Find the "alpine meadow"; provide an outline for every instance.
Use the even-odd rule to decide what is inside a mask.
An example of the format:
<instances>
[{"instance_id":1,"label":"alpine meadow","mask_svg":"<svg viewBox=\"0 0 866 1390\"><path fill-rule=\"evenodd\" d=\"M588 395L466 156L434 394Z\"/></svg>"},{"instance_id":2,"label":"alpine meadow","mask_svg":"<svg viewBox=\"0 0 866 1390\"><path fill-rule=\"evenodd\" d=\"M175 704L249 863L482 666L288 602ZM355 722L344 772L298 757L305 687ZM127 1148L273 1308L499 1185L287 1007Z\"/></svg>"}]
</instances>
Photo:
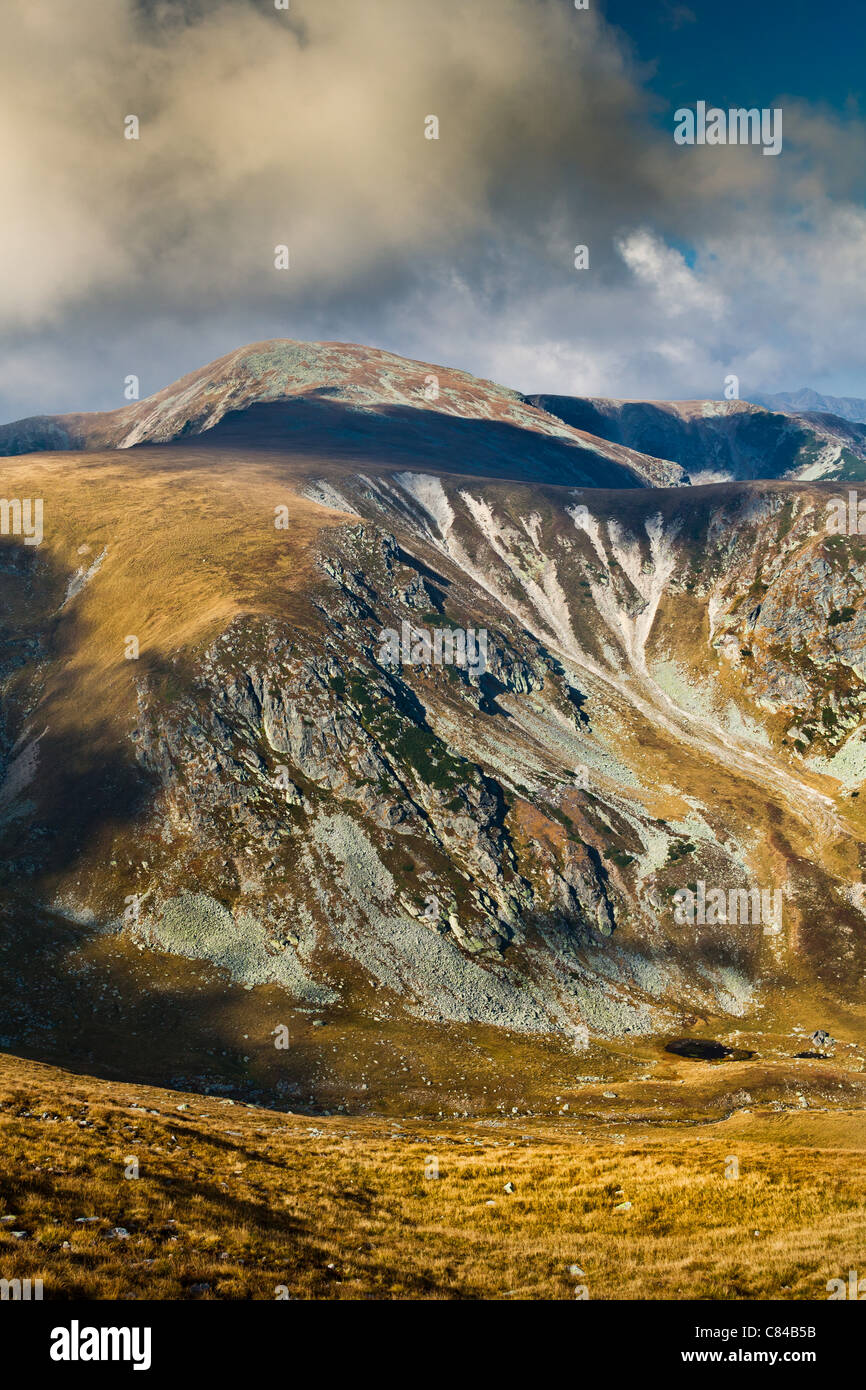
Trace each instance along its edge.
<instances>
[{"instance_id":1,"label":"alpine meadow","mask_svg":"<svg viewBox=\"0 0 866 1390\"><path fill-rule=\"evenodd\" d=\"M227 1372L218 1338L310 1336L312 1308L249 1324L253 1304L326 1304L333 1334L353 1303L436 1304L487 1302L601 1304L569 1317L571 1336L622 1341L621 1370L705 1360L828 1363L847 1317L822 1305L866 1299L866 285L862 14L806 4L590 0L6 0L0 20L0 155L5 173L0 275L0 1303L45 1304L46 1325L15 1319L38 1367L113 1361L157 1376L170 1359L157 1305L179 1305L183 1369Z\"/></svg>"}]
</instances>

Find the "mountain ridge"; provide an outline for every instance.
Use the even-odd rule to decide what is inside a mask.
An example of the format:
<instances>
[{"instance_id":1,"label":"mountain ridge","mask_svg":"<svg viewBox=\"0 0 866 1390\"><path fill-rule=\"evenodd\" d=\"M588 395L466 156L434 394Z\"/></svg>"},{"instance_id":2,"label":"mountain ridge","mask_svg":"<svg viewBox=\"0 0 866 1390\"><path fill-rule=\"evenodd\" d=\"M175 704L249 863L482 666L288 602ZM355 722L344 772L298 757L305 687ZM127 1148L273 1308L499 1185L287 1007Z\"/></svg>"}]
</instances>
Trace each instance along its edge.
<instances>
[{"instance_id":1,"label":"mountain ridge","mask_svg":"<svg viewBox=\"0 0 866 1390\"><path fill-rule=\"evenodd\" d=\"M402 465L414 459L442 467L447 457L468 473L605 487L671 486L760 477L836 477L853 481L866 479L866 426L818 411L785 413L747 402L709 400L658 402L523 393L461 371L350 343L279 339L246 345L211 362L148 397L111 411L29 417L0 426L0 456L40 451L118 449L205 439L211 448L334 450Z\"/></svg>"},{"instance_id":2,"label":"mountain ridge","mask_svg":"<svg viewBox=\"0 0 866 1390\"><path fill-rule=\"evenodd\" d=\"M841 397L819 393L811 388L805 387L793 392L757 393L752 395L754 402L772 410L797 414L804 413L827 413L855 423L866 423L866 399L854 397Z\"/></svg>"},{"instance_id":3,"label":"mountain ridge","mask_svg":"<svg viewBox=\"0 0 866 1390\"><path fill-rule=\"evenodd\" d=\"M142 444L160 444L207 435L210 446L219 445L222 433L235 425L230 440L254 447L278 447L296 434L327 436L329 444L376 428L381 446L389 443L383 421L393 422L396 451L411 450L425 433L435 446L435 429L444 431L439 453L455 452L455 446L471 458L475 448L513 461L534 451L555 463L576 482L598 481L599 485L641 486L680 481L683 470L668 460L653 459L576 430L531 404L519 393L461 371L405 359L382 350L342 343L304 343L288 339L249 344L212 362L149 397L109 412L33 417L0 427L0 455L59 449L126 449Z\"/></svg>"},{"instance_id":4,"label":"mountain ridge","mask_svg":"<svg viewBox=\"0 0 866 1390\"><path fill-rule=\"evenodd\" d=\"M637 451L654 452L681 465L692 483L783 477L804 479L831 478L862 480L866 474L866 427L821 413L789 415L765 410L762 406L744 401L693 400L654 402L534 394L530 399L543 409L578 428Z\"/></svg>"}]
</instances>

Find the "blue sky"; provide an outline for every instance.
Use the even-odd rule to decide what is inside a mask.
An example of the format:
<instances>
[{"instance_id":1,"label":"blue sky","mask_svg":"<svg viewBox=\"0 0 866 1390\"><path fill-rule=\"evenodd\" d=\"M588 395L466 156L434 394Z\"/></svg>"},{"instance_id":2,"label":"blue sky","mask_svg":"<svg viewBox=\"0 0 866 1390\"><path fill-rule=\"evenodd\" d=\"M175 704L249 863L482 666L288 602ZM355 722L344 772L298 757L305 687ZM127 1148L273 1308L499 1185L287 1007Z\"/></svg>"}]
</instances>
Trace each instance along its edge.
<instances>
[{"instance_id":1,"label":"blue sky","mask_svg":"<svg viewBox=\"0 0 866 1390\"><path fill-rule=\"evenodd\" d=\"M861 7L852 0L833 5L807 0L725 0L724 4L695 0L688 4L673 0L597 0L601 13L627 36L640 60L655 67L647 85L670 107L693 103L700 96L721 107L764 105L781 96L794 95L844 111L850 103L859 104L862 95L866 25Z\"/></svg>"}]
</instances>

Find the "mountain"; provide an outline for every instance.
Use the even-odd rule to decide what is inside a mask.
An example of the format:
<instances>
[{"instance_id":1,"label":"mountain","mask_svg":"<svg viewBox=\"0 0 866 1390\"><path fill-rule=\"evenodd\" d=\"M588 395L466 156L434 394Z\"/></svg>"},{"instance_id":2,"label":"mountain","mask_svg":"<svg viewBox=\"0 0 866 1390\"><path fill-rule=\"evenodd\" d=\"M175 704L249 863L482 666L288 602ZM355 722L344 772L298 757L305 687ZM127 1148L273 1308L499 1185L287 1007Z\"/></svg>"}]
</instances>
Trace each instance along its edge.
<instances>
[{"instance_id":1,"label":"mountain","mask_svg":"<svg viewBox=\"0 0 866 1390\"><path fill-rule=\"evenodd\" d=\"M854 481L866 479L866 427L832 415L773 412L741 401L642 402L545 395L528 396L460 371L402 358L381 350L350 344L275 340L242 347L143 400L113 411L32 417L0 426L0 455L53 451L95 451L180 442L221 450L288 451L306 456L405 467L423 464L448 471L531 482L614 488L666 487L725 480L767 478L835 478Z\"/></svg>"},{"instance_id":2,"label":"mountain","mask_svg":"<svg viewBox=\"0 0 866 1390\"><path fill-rule=\"evenodd\" d=\"M662 1063L665 1043L697 1027L734 1055L754 1051L802 1089L793 1050L805 1025L844 1039L846 1074L861 1067L866 822L858 795L866 770L866 541L828 533L829 483L776 480L674 488L639 486L636 464L621 489L538 482L532 466L500 446L502 428L599 460L580 430L492 391L468 404L444 371L438 412L404 404L405 418L422 422L412 464L393 443L394 401L352 396L361 350L349 350L333 403L260 400L286 383L265 377L242 410L236 368L136 407L120 446L20 454L2 462L2 496L43 500L43 543L0 536L0 761L3 1047L108 1074L354 1109L396 1104L393 1074L377 1067L424 1037L424 1071L411 1081L413 1107L499 1107L507 1098L485 1080L483 1058L507 1041L529 1088L576 1048L640 1075ZM703 885L735 905L765 892L781 919L680 921L681 896ZM427 432L452 419L472 427L477 453L443 457ZM485 662L449 660L455 642L484 633ZM340 1046L316 1050L311 1020L339 1027ZM473 1100L455 1098L454 1048L460 1048ZM296 1040L288 1056L272 1044L281 1028ZM306 411L334 425L287 426ZM198 429L160 444L133 441L185 429Z\"/></svg>"},{"instance_id":3,"label":"mountain","mask_svg":"<svg viewBox=\"0 0 866 1390\"><path fill-rule=\"evenodd\" d=\"M827 396L814 391L810 388L803 388L795 392L782 392L752 396L754 401L772 411L795 414L810 413L825 413L856 423L866 423L866 400L859 398Z\"/></svg>"},{"instance_id":4,"label":"mountain","mask_svg":"<svg viewBox=\"0 0 866 1390\"><path fill-rule=\"evenodd\" d=\"M775 413L742 401L641 402L545 395L528 398L537 406L574 427L625 447L653 454L681 465L692 483L763 478L833 478L862 481L866 476L866 428L828 414L791 415Z\"/></svg>"},{"instance_id":5,"label":"mountain","mask_svg":"<svg viewBox=\"0 0 866 1390\"><path fill-rule=\"evenodd\" d=\"M0 427L0 455L38 451L126 449L139 445L198 439L210 448L281 449L353 459L407 463L421 461L458 471L588 485L622 487L677 484L682 480L682 468L669 461L650 458L577 430L526 401L519 393L455 370L412 361L381 351L349 344L280 340L249 345L225 356L150 397L111 412L34 417Z\"/></svg>"},{"instance_id":6,"label":"mountain","mask_svg":"<svg viewBox=\"0 0 866 1390\"><path fill-rule=\"evenodd\" d=\"M263 356L257 384L248 351L135 408L112 447L95 441L107 417L86 417L89 447L11 455L0 466L5 534L0 535L0 1048L98 1075L221 1093L280 1107L423 1115L555 1113L580 1076L632 1084L638 1115L646 1077L666 1078L676 1114L729 1113L742 1089L769 1106L800 1094L823 1106L855 1102L862 1086L866 809L859 796L866 769L866 540L828 530L832 484L776 479L684 487L648 487L643 453L611 441L597 448L592 435L508 394L439 372L439 401L399 405L413 378L385 379L381 354L361 398L363 349L315 351L314 391L286 401L276 359L301 387L296 346ZM731 919L682 918L682 900L701 891L730 903ZM14 533L14 499L42 501L42 543ZM836 1040L832 1065L799 1059L818 1026ZM589 465L626 480L619 488L574 485ZM556 483L539 478L546 446L560 451ZM708 1034L714 1081L692 1076ZM697 1049L673 1072L668 1047ZM484 660L460 662L463 643Z\"/></svg>"}]
</instances>

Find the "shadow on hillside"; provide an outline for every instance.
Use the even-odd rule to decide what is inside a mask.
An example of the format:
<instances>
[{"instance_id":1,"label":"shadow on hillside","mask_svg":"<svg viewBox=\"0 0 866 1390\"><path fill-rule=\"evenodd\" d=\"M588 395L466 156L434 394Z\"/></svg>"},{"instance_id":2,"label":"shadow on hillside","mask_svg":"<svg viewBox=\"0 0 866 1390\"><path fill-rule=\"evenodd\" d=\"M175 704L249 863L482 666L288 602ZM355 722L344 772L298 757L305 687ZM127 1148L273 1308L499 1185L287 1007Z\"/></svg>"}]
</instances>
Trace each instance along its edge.
<instances>
[{"instance_id":1,"label":"shadow on hillside","mask_svg":"<svg viewBox=\"0 0 866 1390\"><path fill-rule=\"evenodd\" d=\"M795 466L801 451L815 448L815 436L797 417L767 411L734 413L727 418L725 430L708 433L705 419L679 416L664 404L625 400L609 411L591 399L551 395L537 395L530 398L531 403L573 427L606 440L652 456L674 460L692 474L708 469L729 473L733 479L776 479ZM829 425L834 417L823 417Z\"/></svg>"},{"instance_id":2,"label":"shadow on hillside","mask_svg":"<svg viewBox=\"0 0 866 1390\"><path fill-rule=\"evenodd\" d=\"M142 1150L142 1194L137 1183L118 1183L100 1166L84 1163L90 1197L83 1201L81 1181L37 1168L22 1181L17 1163L0 1174L0 1203L20 1210L22 1203L51 1212L52 1224L69 1231L83 1206L101 1215L100 1240L88 1256L89 1274L109 1252L104 1233L107 1222L127 1229L133 1251L139 1238L148 1241L154 1258L170 1257L180 1299L200 1297L205 1291L220 1299L222 1283L248 1279L251 1297L274 1296L279 1285L290 1289L302 1280L309 1296L327 1299L347 1277L372 1290L390 1289L398 1281L404 1296L425 1296L437 1291L437 1282L405 1240L390 1260L369 1237L370 1227L393 1204L370 1159L370 1182L358 1166L365 1160L362 1152L351 1163L353 1189L345 1188L350 1163L343 1155L322 1165L319 1191L289 1190L294 1211L283 1204L285 1165L266 1156L261 1148L221 1141L208 1127L171 1122L183 1141L176 1152L147 1153L152 1139L166 1139L160 1128L154 1127L145 1141L111 1134L115 1152ZM95 1296L79 1262L52 1265L45 1295L55 1303ZM257 1197L237 1194L234 1168L237 1163L274 1168L273 1179L254 1180ZM110 1285L120 1276L132 1287L147 1280L140 1263L132 1263L122 1276L113 1267L107 1277ZM305 1140L294 1136L284 1143L297 1151ZM175 1243L182 1227L189 1238L189 1245ZM204 1268L209 1289L197 1288ZM326 1204L327 1218L316 1209L318 1200ZM223 1261L217 1253L223 1245L231 1247ZM214 1241L207 1249L198 1248L206 1237ZM77 1157L73 1139L68 1152ZM166 1215L176 1212L180 1225Z\"/></svg>"},{"instance_id":3,"label":"shadow on hillside","mask_svg":"<svg viewBox=\"0 0 866 1390\"><path fill-rule=\"evenodd\" d=\"M115 674L86 661L90 631L75 601L67 602L68 573L56 566L46 548L28 547L12 538L0 539L0 859L0 883L10 894L43 873L63 873L108 826L119 827L132 823L148 804L152 788L149 776L136 764L133 745L121 731L86 707L86 691L100 688ZM132 682L134 663L125 661L119 644L117 671Z\"/></svg>"},{"instance_id":4,"label":"shadow on hillside","mask_svg":"<svg viewBox=\"0 0 866 1390\"><path fill-rule=\"evenodd\" d=\"M631 470L598 454L592 447L500 420L464 418L410 406L379 407L370 412L330 399L323 391L289 401L254 405L242 411L228 413L217 426L202 434L186 434L171 443L176 448L220 450L285 451L304 457L409 467L426 466L449 472L535 483L633 489L645 486Z\"/></svg>"}]
</instances>

